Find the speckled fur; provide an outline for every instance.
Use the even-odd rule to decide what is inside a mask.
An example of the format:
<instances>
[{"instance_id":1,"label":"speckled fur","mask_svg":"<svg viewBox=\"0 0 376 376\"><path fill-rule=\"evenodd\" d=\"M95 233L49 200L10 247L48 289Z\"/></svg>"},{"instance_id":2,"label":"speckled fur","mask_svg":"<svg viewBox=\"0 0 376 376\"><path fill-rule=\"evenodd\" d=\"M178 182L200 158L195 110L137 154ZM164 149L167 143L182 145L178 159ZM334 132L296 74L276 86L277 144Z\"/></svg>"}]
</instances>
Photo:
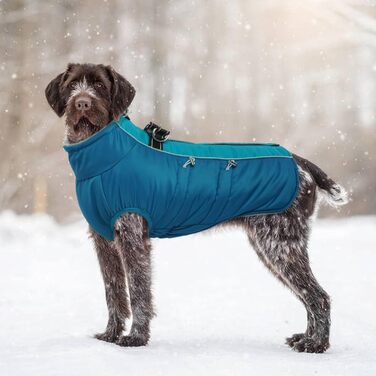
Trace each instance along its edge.
<instances>
[{"instance_id":1,"label":"speckled fur","mask_svg":"<svg viewBox=\"0 0 376 376\"><path fill-rule=\"evenodd\" d=\"M105 333L95 335L99 339L116 343L122 346L139 346L146 345L150 337L150 321L154 314L151 287L151 244L147 234L146 221L136 213L127 213L120 217L115 225L115 241L108 241L91 229L90 231L97 253L105 285L106 298L109 314L109 319ZM125 328L125 322L132 317L132 322L131 328Z\"/></svg>"},{"instance_id":2,"label":"speckled fur","mask_svg":"<svg viewBox=\"0 0 376 376\"><path fill-rule=\"evenodd\" d=\"M253 248L264 265L287 287L292 291L303 304L307 311L307 328L305 333L295 334L287 339L287 344L295 350L300 351L320 353L329 348L330 314L330 299L328 295L319 284L315 278L310 267L307 249L312 215L316 212L318 203L317 198L317 187L315 182L307 171L299 168L300 185L298 195L290 208L284 213L261 216L254 216L234 220L230 223L240 224L245 230Z\"/></svg>"},{"instance_id":3,"label":"speckled fur","mask_svg":"<svg viewBox=\"0 0 376 376\"><path fill-rule=\"evenodd\" d=\"M326 203L335 207L347 203L347 195L345 190L331 179L318 167L304 158L293 155L298 165L300 181L298 195L289 209L283 213L235 218L216 227L239 226L244 229L253 248L262 262L281 283L289 288L305 306L307 313L307 330L303 333L295 334L288 338L286 343L293 349L299 352L321 353L329 348L330 320L330 298L316 280L310 267L307 248L312 219L316 216L320 203ZM148 343L150 336L150 321L154 314L151 284L151 244L148 238L147 222L139 214L127 213L120 217L115 224L115 241L108 241L91 229L90 233L94 243L103 277L109 316L106 331L96 335L98 339L124 346L142 346ZM127 81L110 67L87 64L69 64L66 72L56 77L48 86L46 90L47 99L54 111L61 117L67 111L67 138L69 142L74 143L86 138L105 126L109 116L114 118L126 110L134 96L134 89ZM85 87L96 100L89 119L82 118L69 102L78 93L77 88ZM95 91L93 82L102 81L106 91ZM69 80L75 80L79 83L69 90ZM92 83L85 81L90 72ZM132 322L129 328L125 326L128 321Z\"/></svg>"},{"instance_id":4,"label":"speckled fur","mask_svg":"<svg viewBox=\"0 0 376 376\"><path fill-rule=\"evenodd\" d=\"M319 188L311 174L299 166L300 187L298 195L290 208L284 213L237 218L219 225L216 227L239 226L244 229L253 248L264 265L287 287L292 291L307 309L307 328L305 333L295 334L287 339L287 344L295 350L301 352L323 352L329 348L330 316L330 298L316 280L310 268L307 247L311 221L317 209ZM154 313L152 303L150 254L151 246L147 234L147 223L139 214L127 213L119 218L115 226L115 241L108 242L93 231L91 232L96 244L108 243L100 252L106 254L111 250L117 249L116 257L100 257L100 262L105 281L107 300L109 312L109 320L105 334L98 337L100 339L109 340L108 333L116 333L115 337L111 337L112 341L124 346L137 346L147 344L149 337L149 325ZM125 271L128 279L130 295L130 306L127 311L118 309L128 302L124 286L124 272L119 272L119 264ZM130 316L133 311L133 323L129 336L122 336L124 320ZM106 275L113 275L113 283L106 283ZM123 314L117 314L120 310Z\"/></svg>"}]
</instances>

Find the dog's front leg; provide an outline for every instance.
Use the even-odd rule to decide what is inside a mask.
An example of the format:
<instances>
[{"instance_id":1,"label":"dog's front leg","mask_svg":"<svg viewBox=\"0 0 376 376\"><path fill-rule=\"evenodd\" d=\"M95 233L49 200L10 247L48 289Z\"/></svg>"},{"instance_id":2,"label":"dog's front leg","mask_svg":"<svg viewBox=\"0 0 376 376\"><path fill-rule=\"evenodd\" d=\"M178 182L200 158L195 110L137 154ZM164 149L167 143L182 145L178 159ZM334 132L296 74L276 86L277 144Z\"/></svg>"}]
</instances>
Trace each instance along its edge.
<instances>
[{"instance_id":1,"label":"dog's front leg","mask_svg":"<svg viewBox=\"0 0 376 376\"><path fill-rule=\"evenodd\" d=\"M109 342L116 342L125 328L124 325L126 319L130 317L131 313L127 291L126 279L123 262L114 241L109 241L104 238L91 229L90 230L91 236L94 242L95 248L98 258L104 282L109 317L107 327L105 331L94 336L98 339Z\"/></svg>"},{"instance_id":2,"label":"dog's front leg","mask_svg":"<svg viewBox=\"0 0 376 376\"><path fill-rule=\"evenodd\" d=\"M119 251L121 253L126 270L128 281L130 300L133 317L132 326L129 334L119 338L117 344L123 346L142 346L147 344L150 337L150 321L154 314L152 301L151 282L151 246L150 241L147 235L147 223L141 216L135 213L126 213L118 219L115 225L115 241Z\"/></svg>"}]
</instances>

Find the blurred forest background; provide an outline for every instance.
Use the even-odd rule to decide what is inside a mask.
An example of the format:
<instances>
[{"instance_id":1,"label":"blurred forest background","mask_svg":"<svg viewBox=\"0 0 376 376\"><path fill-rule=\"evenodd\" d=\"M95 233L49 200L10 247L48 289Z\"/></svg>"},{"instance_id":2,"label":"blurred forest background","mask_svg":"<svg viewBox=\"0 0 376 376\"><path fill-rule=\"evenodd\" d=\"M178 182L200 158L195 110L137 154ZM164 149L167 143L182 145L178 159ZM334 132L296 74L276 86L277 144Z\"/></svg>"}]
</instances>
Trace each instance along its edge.
<instances>
[{"instance_id":1,"label":"blurred forest background","mask_svg":"<svg viewBox=\"0 0 376 376\"><path fill-rule=\"evenodd\" d=\"M141 127L152 120L172 131L173 137L194 141L242 141L277 142L316 163L351 192L353 201L341 211L343 215L376 213L376 17L376 1L253 0L207 1L189 0L171 1L165 0L133 1L128 0L52 1L28 0L0 0L0 209L11 209L17 212L48 212L60 220L68 219L78 211L74 191L74 180L62 145L64 134L64 121L56 117L45 100L44 90L49 81L65 69L68 62L88 62L110 64L132 82L138 92L129 112L132 120Z\"/></svg>"}]
</instances>

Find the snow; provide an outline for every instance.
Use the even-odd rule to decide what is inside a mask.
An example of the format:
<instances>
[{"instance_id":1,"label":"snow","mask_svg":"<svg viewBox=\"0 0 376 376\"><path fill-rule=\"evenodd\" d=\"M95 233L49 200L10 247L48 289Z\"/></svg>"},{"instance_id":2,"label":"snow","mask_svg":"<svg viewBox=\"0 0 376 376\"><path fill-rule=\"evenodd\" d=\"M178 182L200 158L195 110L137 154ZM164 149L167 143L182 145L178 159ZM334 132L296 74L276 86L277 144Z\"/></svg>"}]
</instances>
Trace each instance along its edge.
<instances>
[{"instance_id":1,"label":"snow","mask_svg":"<svg viewBox=\"0 0 376 376\"><path fill-rule=\"evenodd\" d=\"M359 217L337 220L320 220L315 223L310 248L312 266L318 279L331 296L333 304L331 349L325 354L294 353L284 343L284 337L305 330L305 312L296 298L266 271L248 245L244 234L237 230L227 230L169 240L155 240L153 256L155 300L158 314L152 325L152 340L146 348L123 348L93 339L92 334L104 330L107 317L103 286L95 254L86 235L86 224L81 221L62 226L46 216L18 216L8 211L0 215L0 375L107 375L253 375L376 375L376 305L375 301L376 279L374 267L376 260L375 239L376 217Z\"/></svg>"}]
</instances>

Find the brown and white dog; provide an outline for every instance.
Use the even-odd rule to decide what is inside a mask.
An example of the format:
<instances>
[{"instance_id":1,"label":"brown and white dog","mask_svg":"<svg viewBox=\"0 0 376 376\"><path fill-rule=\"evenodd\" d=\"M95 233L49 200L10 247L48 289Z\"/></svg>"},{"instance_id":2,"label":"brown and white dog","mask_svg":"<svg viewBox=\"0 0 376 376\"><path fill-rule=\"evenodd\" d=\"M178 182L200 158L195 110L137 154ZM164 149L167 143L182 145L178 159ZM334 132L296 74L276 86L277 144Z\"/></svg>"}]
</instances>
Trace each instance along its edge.
<instances>
[{"instance_id":1,"label":"brown and white dog","mask_svg":"<svg viewBox=\"0 0 376 376\"><path fill-rule=\"evenodd\" d=\"M329 348L330 314L330 298L316 280L310 267L307 248L311 219L316 215L320 202L325 202L335 207L347 203L347 195L345 190L326 175L322 170L312 163L294 154L299 169L300 181L299 192L291 207L283 213L236 218L220 225L236 225L244 228L250 243L265 266L286 286L291 290L304 305L307 311L307 330L303 333L295 334L287 339L287 344L295 350L301 352L321 353ZM151 289L151 243L148 237L147 224L143 217L134 213L127 213L120 217L115 224L115 241L108 241L90 229L104 281L109 317L106 329L103 333L97 334L96 338L123 346L142 346L148 343L150 336L150 321L154 314ZM66 71L60 74L50 82L46 89L47 100L59 117L66 115L66 143L76 143L89 137L126 112L135 95L135 90L131 84L110 66L87 64L69 64ZM125 321L133 317L130 331L126 332Z\"/></svg>"}]
</instances>

